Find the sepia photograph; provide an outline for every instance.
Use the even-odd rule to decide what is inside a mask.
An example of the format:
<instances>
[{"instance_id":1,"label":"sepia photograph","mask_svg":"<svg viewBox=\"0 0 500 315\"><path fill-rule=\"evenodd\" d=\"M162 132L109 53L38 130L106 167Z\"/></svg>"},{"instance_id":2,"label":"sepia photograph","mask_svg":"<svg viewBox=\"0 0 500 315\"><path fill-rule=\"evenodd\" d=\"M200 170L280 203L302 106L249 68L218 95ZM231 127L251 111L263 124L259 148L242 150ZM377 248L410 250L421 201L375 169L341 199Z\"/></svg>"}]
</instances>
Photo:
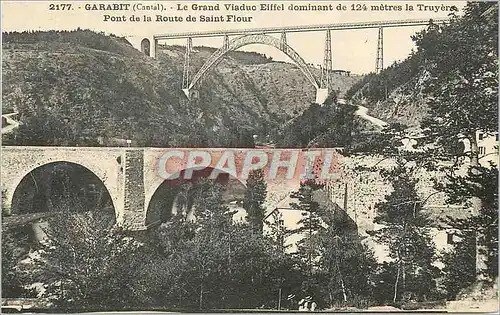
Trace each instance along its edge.
<instances>
[{"instance_id":1,"label":"sepia photograph","mask_svg":"<svg viewBox=\"0 0 500 315\"><path fill-rule=\"evenodd\" d=\"M239 313L314 312L337 313L499 313L498 274L498 115L499 109L498 2L494 1L116 1L25 1L1 0L2 111L1 166L1 313Z\"/></svg>"}]
</instances>

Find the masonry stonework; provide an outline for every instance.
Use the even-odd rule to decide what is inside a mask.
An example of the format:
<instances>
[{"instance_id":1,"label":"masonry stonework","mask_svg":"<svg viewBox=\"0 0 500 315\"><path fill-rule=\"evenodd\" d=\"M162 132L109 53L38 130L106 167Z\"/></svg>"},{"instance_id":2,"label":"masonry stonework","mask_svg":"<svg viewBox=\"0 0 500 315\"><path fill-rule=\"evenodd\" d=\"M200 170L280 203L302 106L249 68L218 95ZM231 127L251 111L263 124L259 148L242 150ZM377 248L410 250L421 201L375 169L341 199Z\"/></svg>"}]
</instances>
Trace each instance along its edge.
<instances>
[{"instance_id":1,"label":"masonry stonework","mask_svg":"<svg viewBox=\"0 0 500 315\"><path fill-rule=\"evenodd\" d=\"M124 221L125 227L134 230L140 230L145 228L145 217L144 196L145 196L144 189L144 149L128 149L125 154L125 173L124 196Z\"/></svg>"},{"instance_id":2,"label":"masonry stonework","mask_svg":"<svg viewBox=\"0 0 500 315\"><path fill-rule=\"evenodd\" d=\"M10 214L14 193L21 180L36 168L54 162L69 162L83 166L96 175L102 182L108 191L113 202L117 223L127 228L135 230L145 229L148 208L153 196L164 180L158 172L160 158L167 151L173 149L110 147L101 148L67 147L3 147L1 176L4 213ZM362 167L380 167L389 168L395 165L394 160L374 156L370 157L355 157L343 158L340 164L343 174L341 179L328 183L326 190L329 198L348 214L357 225L361 235L367 235L366 231L377 229L374 220L376 214L375 203L383 201L392 190L392 186L381 178L378 172L370 171L363 171ZM417 189L421 199L426 199L426 206L445 215L451 210L444 202L444 196L435 192L432 188L432 179L441 176L436 173L422 172L417 175L420 180ZM268 181L269 199L277 197L275 201L267 200L266 205L274 204L271 208L287 206L289 192L298 189L289 182ZM285 216L286 225L295 226L299 214L288 211Z\"/></svg>"},{"instance_id":3,"label":"masonry stonework","mask_svg":"<svg viewBox=\"0 0 500 315\"><path fill-rule=\"evenodd\" d=\"M123 190L123 173L120 169L119 160L124 158L125 148L89 148L59 147L2 147L2 154L1 176L2 188L2 207L5 214L11 214L11 207L15 191L22 179L35 169L50 163L61 162L68 162L83 166L96 175L103 183L111 197L117 218L118 223L122 217L124 205Z\"/></svg>"}]
</instances>

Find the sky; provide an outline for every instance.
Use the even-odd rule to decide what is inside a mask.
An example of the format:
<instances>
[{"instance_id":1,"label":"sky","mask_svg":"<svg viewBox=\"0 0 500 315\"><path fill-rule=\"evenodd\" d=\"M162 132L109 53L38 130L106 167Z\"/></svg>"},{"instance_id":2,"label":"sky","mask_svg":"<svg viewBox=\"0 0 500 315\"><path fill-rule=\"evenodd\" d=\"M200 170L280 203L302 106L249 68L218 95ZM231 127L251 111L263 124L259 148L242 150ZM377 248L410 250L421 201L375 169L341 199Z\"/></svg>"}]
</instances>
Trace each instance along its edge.
<instances>
[{"instance_id":1,"label":"sky","mask_svg":"<svg viewBox=\"0 0 500 315\"><path fill-rule=\"evenodd\" d=\"M444 6L457 6L460 15L466 2L460 1L272 1L141 1L20 1L2 0L2 31L51 30L72 30L78 28L86 29L134 38L140 38L156 34L205 30L275 27L389 20L422 19L446 18L451 11L440 10ZM333 68L348 70L358 74L374 71L377 45L377 29L331 31L332 41ZM414 47L410 36L424 27L384 28L384 67L396 61L405 59ZM303 57L306 62L316 65L322 63L324 53L325 31L287 34L287 43ZM243 23L221 22L186 22L186 16L191 15L200 19L200 15L209 16L226 16L228 13L252 18L250 22ZM286 11L226 11L223 4L249 5L272 4L284 4ZM262 53L276 60L290 61L284 54L275 48L262 45L251 45L240 49ZM113 11L85 10L85 4L130 4L130 11ZM104 21L105 14L118 17L125 15L127 20L133 15L140 17L147 15L153 18L153 22L118 22ZM289 5L308 5L333 5L334 11L287 11ZM193 39L193 46L203 45L217 47L222 45L223 38ZM161 4L167 9L163 12L155 11L133 11L134 4L150 5ZM185 18L183 22L155 22L156 14L164 16L176 16ZM220 11L205 11L193 10L193 4L212 6L219 3ZM387 10L381 11L371 11L373 5L402 6L402 11ZM71 10L49 10L51 4L71 4ZM359 4L368 6L366 11L352 11L350 6ZM186 40L172 40L161 43L184 45ZM424 10L422 5L439 7L438 12ZM177 11L177 5L188 6L186 11ZM414 6L414 11L405 11L406 4ZM339 5L345 6L347 10L336 10Z\"/></svg>"}]
</instances>

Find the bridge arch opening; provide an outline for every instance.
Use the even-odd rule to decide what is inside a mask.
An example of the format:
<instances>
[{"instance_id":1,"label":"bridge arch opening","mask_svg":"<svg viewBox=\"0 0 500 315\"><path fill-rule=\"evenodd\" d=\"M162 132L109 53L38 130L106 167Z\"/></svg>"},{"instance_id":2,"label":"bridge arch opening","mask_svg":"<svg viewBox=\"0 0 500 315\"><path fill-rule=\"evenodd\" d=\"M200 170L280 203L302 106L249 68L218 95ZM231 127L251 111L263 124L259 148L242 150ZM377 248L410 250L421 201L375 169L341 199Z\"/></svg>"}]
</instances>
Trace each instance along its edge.
<instances>
[{"instance_id":1,"label":"bridge arch opening","mask_svg":"<svg viewBox=\"0 0 500 315\"><path fill-rule=\"evenodd\" d=\"M146 56L150 56L151 52L151 44L149 39L147 38L143 38L141 42L141 52L145 54Z\"/></svg>"},{"instance_id":2,"label":"bridge arch opening","mask_svg":"<svg viewBox=\"0 0 500 315\"><path fill-rule=\"evenodd\" d=\"M186 220L195 220L196 216L196 210L194 204L197 193L201 187L201 182L209 177L215 169L208 167L202 170L196 169L184 169L172 175L170 179L164 180L156 189L152 196L147 209L146 216L146 226L150 227L169 222L175 215L180 215ZM238 179L225 172L220 171L219 175L212 181L225 187L223 195L223 202L232 208L238 210L245 193L246 186ZM191 179L185 179L185 175L187 171L192 171L192 175ZM239 217L243 215L241 209L235 216Z\"/></svg>"},{"instance_id":3,"label":"bridge arch opening","mask_svg":"<svg viewBox=\"0 0 500 315\"><path fill-rule=\"evenodd\" d=\"M189 90L195 86L207 73L217 65L228 52L233 51L245 46L255 44L261 44L273 47L279 50L289 57L298 67L312 85L317 89L319 89L319 85L317 80L302 57L291 47L286 43L282 42L280 39L264 34L254 34L250 35L245 35L231 40L228 44L214 52L193 77L193 78L187 90Z\"/></svg>"},{"instance_id":4,"label":"bridge arch opening","mask_svg":"<svg viewBox=\"0 0 500 315\"><path fill-rule=\"evenodd\" d=\"M63 161L56 161L41 165L33 169L26 174L15 188L10 206L10 215L15 216L25 216L28 218L34 214L47 213L59 213L63 212L76 213L91 211L101 211L103 215L107 215L115 217L115 208L109 192L102 180L93 172L87 168L79 164Z\"/></svg>"},{"instance_id":5,"label":"bridge arch opening","mask_svg":"<svg viewBox=\"0 0 500 315\"><path fill-rule=\"evenodd\" d=\"M26 173L20 174L21 178L14 183L13 195L8 204L4 204L5 208L2 219L2 235L11 248L15 248L15 254L12 258L16 266L21 263L34 263L34 259L43 248L39 244L46 244L50 239L61 240L66 239L69 233L76 233L72 235L85 239L85 234L79 233L96 233L96 230L106 231L116 224L115 208L108 189L103 181L91 170L79 164L65 161L52 161L32 168Z\"/></svg>"}]
</instances>

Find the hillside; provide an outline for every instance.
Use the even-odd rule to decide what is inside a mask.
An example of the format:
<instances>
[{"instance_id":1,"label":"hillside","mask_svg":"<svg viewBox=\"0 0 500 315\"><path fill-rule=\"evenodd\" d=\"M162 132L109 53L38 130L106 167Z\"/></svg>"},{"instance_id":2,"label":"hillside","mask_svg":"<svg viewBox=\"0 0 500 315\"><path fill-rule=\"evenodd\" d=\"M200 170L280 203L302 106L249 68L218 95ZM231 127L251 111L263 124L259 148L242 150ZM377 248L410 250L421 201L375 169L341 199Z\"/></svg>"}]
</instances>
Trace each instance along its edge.
<instances>
[{"instance_id":1,"label":"hillside","mask_svg":"<svg viewBox=\"0 0 500 315\"><path fill-rule=\"evenodd\" d=\"M351 87L346 94L346 98L350 99L353 103L362 105L370 109L370 115L391 123L401 123L408 126L417 126L425 115L427 110L426 101L423 95L423 83L427 75L422 66L423 64L418 54L412 54L405 60L394 64L383 70L380 74L376 75L372 73L366 76Z\"/></svg>"},{"instance_id":2,"label":"hillside","mask_svg":"<svg viewBox=\"0 0 500 315\"><path fill-rule=\"evenodd\" d=\"M136 50L124 39L83 30L68 32L3 33L3 112L19 111L22 124L16 132L3 137L3 144L26 145L115 145L119 139L131 139L134 146L239 146L252 145L252 134L264 135L279 127L283 123L309 106L315 97L314 89L296 67L288 63L274 62L265 56L247 52L233 52L205 77L199 89L200 97L198 101L187 101L180 89L184 56L184 46L162 46L157 59L146 57ZM192 56L192 73L197 70L215 49L207 47L195 47ZM343 93L360 78L333 76L332 81L339 93Z\"/></svg>"}]
</instances>

